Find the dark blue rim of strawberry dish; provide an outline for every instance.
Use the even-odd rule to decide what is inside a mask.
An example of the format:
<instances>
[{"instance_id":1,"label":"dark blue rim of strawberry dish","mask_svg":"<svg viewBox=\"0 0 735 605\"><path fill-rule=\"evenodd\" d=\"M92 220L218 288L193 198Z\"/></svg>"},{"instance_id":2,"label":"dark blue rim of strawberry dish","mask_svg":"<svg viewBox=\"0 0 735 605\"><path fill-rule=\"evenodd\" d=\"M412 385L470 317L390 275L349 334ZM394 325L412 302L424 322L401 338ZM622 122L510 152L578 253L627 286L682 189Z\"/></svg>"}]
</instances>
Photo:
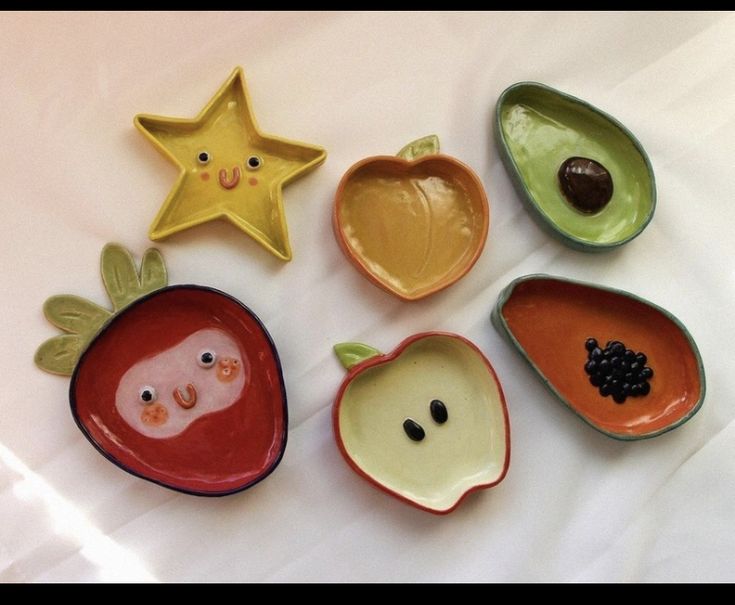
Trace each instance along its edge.
<instances>
[{"instance_id":1,"label":"dark blue rim of strawberry dish","mask_svg":"<svg viewBox=\"0 0 735 605\"><path fill-rule=\"evenodd\" d=\"M86 438L102 456L126 472L137 477L175 491L196 496L209 497L219 497L229 495L243 491L255 485L269 476L276 468L282 460L287 443L288 423L288 413L287 398L281 363L276 347L270 334L262 322L254 312L235 297L215 288L190 284L181 284L158 289L136 300L108 320L100 329L96 336L87 346L77 362L71 378L69 394L71 412L75 422ZM102 337L113 321L122 316L135 307L161 294L173 290L196 290L210 292L224 297L235 303L254 319L262 330L268 342L275 359L283 404L283 416L284 420L280 451L271 466L255 479L233 489L214 492L191 490L148 477L132 469L105 450L93 437L79 418L77 410L75 391L79 370L86 356L98 339Z\"/></svg>"}]
</instances>

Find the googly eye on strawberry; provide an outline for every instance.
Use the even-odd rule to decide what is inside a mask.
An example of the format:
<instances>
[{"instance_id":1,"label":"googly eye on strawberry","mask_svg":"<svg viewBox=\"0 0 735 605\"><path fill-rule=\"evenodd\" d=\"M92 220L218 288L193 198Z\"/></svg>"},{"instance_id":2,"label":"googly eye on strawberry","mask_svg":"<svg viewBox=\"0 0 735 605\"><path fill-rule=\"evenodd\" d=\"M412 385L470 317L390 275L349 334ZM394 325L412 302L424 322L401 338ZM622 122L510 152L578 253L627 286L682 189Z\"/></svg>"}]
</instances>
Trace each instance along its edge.
<instances>
[{"instance_id":1,"label":"googly eye on strawberry","mask_svg":"<svg viewBox=\"0 0 735 605\"><path fill-rule=\"evenodd\" d=\"M286 445L287 415L286 394L277 350L264 326L252 312L235 298L212 288L193 285L167 286L166 270L159 252L153 249L146 251L138 270L128 250L112 244L103 249L101 259L103 281L113 307L111 311L84 299L68 295L50 297L43 308L47 319L64 332L39 346L35 359L40 368L53 373L72 376L70 395L71 413L82 432L103 455L125 471L164 486L190 494L216 496L242 491L266 477L279 463Z\"/></svg>"},{"instance_id":2,"label":"googly eye on strawberry","mask_svg":"<svg viewBox=\"0 0 735 605\"><path fill-rule=\"evenodd\" d=\"M211 368L214 364L216 360L215 353L209 350L203 350L197 357L197 362L201 367L206 368Z\"/></svg>"},{"instance_id":3,"label":"googly eye on strawberry","mask_svg":"<svg viewBox=\"0 0 735 605\"><path fill-rule=\"evenodd\" d=\"M155 402L157 395L155 388L149 386L145 386L140 389L139 399L142 403L146 405Z\"/></svg>"}]
</instances>

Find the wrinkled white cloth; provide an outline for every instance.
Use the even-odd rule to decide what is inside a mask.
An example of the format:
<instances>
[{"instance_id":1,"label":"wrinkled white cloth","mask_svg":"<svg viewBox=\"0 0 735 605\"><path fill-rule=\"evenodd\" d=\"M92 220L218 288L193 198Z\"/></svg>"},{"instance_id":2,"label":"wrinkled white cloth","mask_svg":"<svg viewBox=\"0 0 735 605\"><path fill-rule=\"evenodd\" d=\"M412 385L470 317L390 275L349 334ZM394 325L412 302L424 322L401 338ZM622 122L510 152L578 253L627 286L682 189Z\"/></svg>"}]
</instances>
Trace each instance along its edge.
<instances>
[{"instance_id":1,"label":"wrinkled white cloth","mask_svg":"<svg viewBox=\"0 0 735 605\"><path fill-rule=\"evenodd\" d=\"M654 581L735 580L735 394L732 381L735 285L733 201L735 197L735 15L726 13L234 14L5 14L0 21L0 80L2 189L0 321L4 345L0 374L0 580L305 581ZM103 244L116 240L140 256L149 245L147 230L178 172L132 126L136 112L185 117L195 116L237 65L243 65L258 122L265 132L324 146L330 152L326 164L284 189L294 260L284 264L228 223L210 223L160 242L172 283L197 283L223 289L252 307L270 331L281 355L289 400L290 431L283 463L267 480L238 495L213 500L175 493L126 474L95 452L74 424L68 408L68 379L41 373L31 361L37 345L57 332L43 318L41 303L52 294L73 293L107 304L97 265ZM414 509L376 490L350 470L336 449L331 426L331 406L344 373L330 347L340 341L361 341L387 352L412 333L436 329L457 332L473 340L492 361L505 389L511 417L512 449L509 475L498 487L474 494L449 516L439 517ZM707 397L701 412L685 426L651 441L615 442L587 426L556 402L512 348L492 328L488 317L500 290L515 276L540 271L627 289L665 307L682 320L699 345L707 373ZM615 252L593 255L570 250L539 230L515 194L491 136L495 102L505 87L520 80L538 80L588 101L619 119L637 136L653 160L660 201L653 221L640 237ZM485 184L492 208L488 246L471 272L448 290L417 303L404 303L373 286L343 257L332 234L330 216L336 184L349 165L371 154L394 153L408 142L429 133L439 134L443 150L473 166Z\"/></svg>"}]
</instances>

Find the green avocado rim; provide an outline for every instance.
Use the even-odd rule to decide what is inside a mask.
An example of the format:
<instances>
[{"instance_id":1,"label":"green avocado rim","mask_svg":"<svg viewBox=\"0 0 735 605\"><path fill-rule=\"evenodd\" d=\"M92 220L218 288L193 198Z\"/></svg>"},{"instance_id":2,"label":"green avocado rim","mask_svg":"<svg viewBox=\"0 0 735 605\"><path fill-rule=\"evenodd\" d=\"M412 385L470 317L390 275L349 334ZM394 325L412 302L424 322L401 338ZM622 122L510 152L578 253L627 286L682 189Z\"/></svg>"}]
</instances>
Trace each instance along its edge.
<instances>
[{"instance_id":1,"label":"green avocado rim","mask_svg":"<svg viewBox=\"0 0 735 605\"><path fill-rule=\"evenodd\" d=\"M512 181L524 204L530 211L532 216L540 226L563 243L574 249L587 252L601 252L616 248L634 239L647 227L654 215L657 201L656 184L653 169L649 158L640 142L624 125L612 116L583 100L538 82L530 81L523 81L514 84L505 89L498 99L495 109L495 138L501 152L501 158L506 169L509 173ZM503 131L501 120L501 111L509 94L518 88L535 87L559 96L569 103L578 105L602 117L626 136L641 155L646 167L651 187L651 202L648 214L632 234L613 242L596 242L581 238L562 228L552 219L540 209L526 185L519 168L510 150Z\"/></svg>"}]
</instances>

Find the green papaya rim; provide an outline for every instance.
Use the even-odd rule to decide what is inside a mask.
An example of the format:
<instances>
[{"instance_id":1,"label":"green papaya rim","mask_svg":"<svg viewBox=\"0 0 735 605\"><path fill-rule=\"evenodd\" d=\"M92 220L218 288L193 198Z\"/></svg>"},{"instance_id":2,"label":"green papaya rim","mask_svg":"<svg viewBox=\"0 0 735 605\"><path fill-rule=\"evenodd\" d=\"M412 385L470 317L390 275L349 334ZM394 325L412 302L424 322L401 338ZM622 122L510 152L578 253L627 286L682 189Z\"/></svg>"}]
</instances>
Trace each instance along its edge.
<instances>
[{"instance_id":1,"label":"green papaya rim","mask_svg":"<svg viewBox=\"0 0 735 605\"><path fill-rule=\"evenodd\" d=\"M524 359L532 368L548 389L561 403L572 411L579 418L596 430L614 439L622 441L634 441L653 438L677 428L688 421L699 411L703 404L706 392L706 382L704 366L699 350L692 336L682 322L670 312L646 299L621 289L613 288L579 280L541 273L535 273L522 276L514 279L501 291L491 314L491 321L496 330L509 341ZM664 428L648 433L637 435L623 434L605 430L595 424L582 414L563 397L533 361L510 330L503 316L501 311L518 284L534 280L550 280L580 285L609 292L626 297L649 306L662 314L674 323L681 331L687 339L696 359L700 384L700 396L696 403L690 411L679 419Z\"/></svg>"},{"instance_id":2,"label":"green papaya rim","mask_svg":"<svg viewBox=\"0 0 735 605\"><path fill-rule=\"evenodd\" d=\"M522 81L511 85L502 92L495 106L495 138L501 151L501 159L524 203L541 225L564 243L575 249L587 252L599 252L617 248L637 237L650 223L655 212L657 201L657 194L655 177L649 157L639 140L617 119L587 102L557 89L535 81ZM614 242L599 243L577 237L571 233L562 229L551 218L541 211L524 182L517 164L507 144L501 122L501 110L508 94L519 88L532 88L534 87L544 89L562 97L574 104L578 105L602 116L629 138L644 160L651 184L651 205L648 214L638 228L630 235Z\"/></svg>"}]
</instances>

